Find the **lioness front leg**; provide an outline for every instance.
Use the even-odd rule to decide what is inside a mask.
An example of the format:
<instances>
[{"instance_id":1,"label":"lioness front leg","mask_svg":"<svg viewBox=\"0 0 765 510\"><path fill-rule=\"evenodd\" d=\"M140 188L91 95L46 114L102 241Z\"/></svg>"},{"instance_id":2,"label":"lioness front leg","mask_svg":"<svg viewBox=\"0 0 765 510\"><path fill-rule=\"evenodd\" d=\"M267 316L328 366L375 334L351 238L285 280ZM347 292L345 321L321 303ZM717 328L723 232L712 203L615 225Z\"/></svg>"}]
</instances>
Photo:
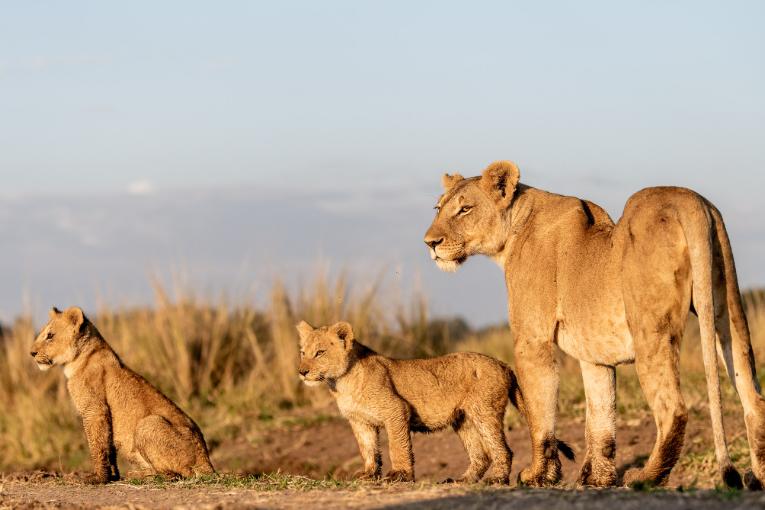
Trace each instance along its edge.
<instances>
[{"instance_id":1,"label":"lioness front leg","mask_svg":"<svg viewBox=\"0 0 765 510\"><path fill-rule=\"evenodd\" d=\"M82 414L83 424L87 440L93 469L93 473L85 477L84 481L88 483L105 483L119 479L119 473L116 461L116 452L113 442L111 422L108 407L104 404L93 407Z\"/></svg>"},{"instance_id":2,"label":"lioness front leg","mask_svg":"<svg viewBox=\"0 0 765 510\"><path fill-rule=\"evenodd\" d=\"M519 481L524 484L534 486L554 485L560 481L562 475L555 434L555 425L557 414L557 403L559 378L551 339L526 339L519 337L515 342L516 371L520 387L525 397L525 403L531 440L532 456L531 465L520 472Z\"/></svg>"},{"instance_id":3,"label":"lioness front leg","mask_svg":"<svg viewBox=\"0 0 765 510\"><path fill-rule=\"evenodd\" d=\"M615 447L616 391L615 368L610 366L597 365L582 361L580 362L586 398L586 454L581 469L578 483L582 485L600 487L606 487L615 485L618 479L615 463Z\"/></svg>"},{"instance_id":4,"label":"lioness front leg","mask_svg":"<svg viewBox=\"0 0 765 510\"><path fill-rule=\"evenodd\" d=\"M381 475L382 463L379 442L378 428L368 423L357 420L349 420L355 437L357 441L364 464L363 472L356 476L356 478L367 479L378 479Z\"/></svg>"},{"instance_id":5,"label":"lioness front leg","mask_svg":"<svg viewBox=\"0 0 765 510\"><path fill-rule=\"evenodd\" d=\"M385 421L385 426L388 437L389 447L389 451L391 462L391 470L385 476L385 480L390 481L414 481L414 471L413 466L414 462L409 424L410 412L408 405L405 402L401 401L394 405L389 416Z\"/></svg>"}]
</instances>

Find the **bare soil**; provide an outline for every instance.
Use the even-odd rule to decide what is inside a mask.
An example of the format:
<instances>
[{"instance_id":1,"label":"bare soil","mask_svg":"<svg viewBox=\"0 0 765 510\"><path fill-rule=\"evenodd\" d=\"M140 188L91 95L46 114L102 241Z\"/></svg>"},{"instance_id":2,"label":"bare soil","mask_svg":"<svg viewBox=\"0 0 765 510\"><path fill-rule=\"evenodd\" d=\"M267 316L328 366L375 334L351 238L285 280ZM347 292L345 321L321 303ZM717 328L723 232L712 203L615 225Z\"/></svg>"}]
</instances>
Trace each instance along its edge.
<instances>
[{"instance_id":1,"label":"bare soil","mask_svg":"<svg viewBox=\"0 0 765 510\"><path fill-rule=\"evenodd\" d=\"M456 434L449 432L413 436L417 482L413 484L343 483L293 485L279 483L279 476L289 480L292 475L317 479L348 480L361 466L356 445L348 423L338 418L327 418L311 425L275 425L266 427L253 438L232 440L215 446L212 453L213 461L220 472L247 475L278 472L275 483L232 484L228 481L176 482L117 482L102 487L80 484L77 474L45 472L6 474L0 478L0 508L358 508L404 508L415 505L424 508L494 508L515 507L527 509L609 508L650 510L656 508L765 508L765 493L715 490L717 482L706 419L691 419L683 457L673 472L667 489L643 492L628 489L582 490L574 486L580 462L564 462L564 483L557 489L537 490L509 487L470 486L436 483L444 479L458 476L467 466L466 456ZM652 447L655 430L651 419L619 422L617 465L621 471L641 464ZM528 429L520 427L508 432L508 441L514 452L513 477L529 462ZM578 419L559 424L559 434L581 457L584 448L583 425ZM730 437L741 437L743 430L734 420L728 427ZM384 454L384 470L389 462Z\"/></svg>"}]
</instances>

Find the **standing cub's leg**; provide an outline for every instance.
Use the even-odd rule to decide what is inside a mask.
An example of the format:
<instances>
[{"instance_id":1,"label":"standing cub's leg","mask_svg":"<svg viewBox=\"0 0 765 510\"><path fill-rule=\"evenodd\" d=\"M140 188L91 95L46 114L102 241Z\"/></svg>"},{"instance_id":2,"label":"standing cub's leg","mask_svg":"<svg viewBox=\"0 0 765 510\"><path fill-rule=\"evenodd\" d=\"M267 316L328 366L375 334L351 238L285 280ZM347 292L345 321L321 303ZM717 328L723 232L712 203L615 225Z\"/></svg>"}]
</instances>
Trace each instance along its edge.
<instances>
[{"instance_id":1,"label":"standing cub's leg","mask_svg":"<svg viewBox=\"0 0 765 510\"><path fill-rule=\"evenodd\" d=\"M389 453L391 461L391 469L385 476L386 481L414 481L414 461L410 430L410 410L408 404L391 393L390 397L392 401L390 402L388 414L384 422L389 444Z\"/></svg>"},{"instance_id":2,"label":"standing cub's leg","mask_svg":"<svg viewBox=\"0 0 765 510\"><path fill-rule=\"evenodd\" d=\"M460 423L453 426L463 444L469 459L469 465L465 473L455 482L476 483L481 479L487 470L490 464L490 459L484 448L479 430L470 420L462 420ZM447 482L456 481L449 479Z\"/></svg>"},{"instance_id":3,"label":"standing cub's leg","mask_svg":"<svg viewBox=\"0 0 765 510\"><path fill-rule=\"evenodd\" d=\"M209 462L204 445L197 444L192 431L173 426L168 420L158 415L150 415L140 420L136 428L134 441L135 449L140 455L156 472L170 476L179 476L188 477L198 474L212 474L214 470Z\"/></svg>"},{"instance_id":4,"label":"standing cub's leg","mask_svg":"<svg viewBox=\"0 0 765 510\"><path fill-rule=\"evenodd\" d=\"M381 475L382 463L379 442L378 428L368 423L358 420L349 420L355 437L357 441L364 464L364 471L355 478L366 479L378 479Z\"/></svg>"}]
</instances>

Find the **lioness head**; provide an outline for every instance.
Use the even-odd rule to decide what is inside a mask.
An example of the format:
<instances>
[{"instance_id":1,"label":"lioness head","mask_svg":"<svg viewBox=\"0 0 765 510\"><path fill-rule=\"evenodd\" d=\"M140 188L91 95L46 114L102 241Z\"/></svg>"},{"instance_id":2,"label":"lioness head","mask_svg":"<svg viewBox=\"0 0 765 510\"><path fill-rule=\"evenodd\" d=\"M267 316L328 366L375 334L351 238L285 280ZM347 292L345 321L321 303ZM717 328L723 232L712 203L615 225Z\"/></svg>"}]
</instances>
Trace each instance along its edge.
<instances>
[{"instance_id":1,"label":"lioness head","mask_svg":"<svg viewBox=\"0 0 765 510\"><path fill-rule=\"evenodd\" d=\"M62 312L54 307L49 313L49 321L43 328L33 343L31 352L40 370L46 370L55 365L64 365L74 360L79 354L83 344L89 322L80 308L76 307L71 307Z\"/></svg>"},{"instance_id":2,"label":"lioness head","mask_svg":"<svg viewBox=\"0 0 765 510\"><path fill-rule=\"evenodd\" d=\"M454 271L470 256L475 254L496 255L503 249L507 234L504 230L506 213L511 203L519 181L519 170L514 163L507 161L498 161L488 166L480 177L464 178L458 174L451 175L446 174L441 178L445 191L435 207L436 216L425 236L424 241L429 248L431 257L442 271Z\"/></svg>"},{"instance_id":3,"label":"lioness head","mask_svg":"<svg viewBox=\"0 0 765 510\"><path fill-rule=\"evenodd\" d=\"M339 322L331 326L314 328L305 321L301 321L296 327L300 338L300 363L298 372L304 383L309 386L315 386L326 380L337 379L347 372L349 365L349 354L353 346L354 337L351 325L346 322Z\"/></svg>"}]
</instances>

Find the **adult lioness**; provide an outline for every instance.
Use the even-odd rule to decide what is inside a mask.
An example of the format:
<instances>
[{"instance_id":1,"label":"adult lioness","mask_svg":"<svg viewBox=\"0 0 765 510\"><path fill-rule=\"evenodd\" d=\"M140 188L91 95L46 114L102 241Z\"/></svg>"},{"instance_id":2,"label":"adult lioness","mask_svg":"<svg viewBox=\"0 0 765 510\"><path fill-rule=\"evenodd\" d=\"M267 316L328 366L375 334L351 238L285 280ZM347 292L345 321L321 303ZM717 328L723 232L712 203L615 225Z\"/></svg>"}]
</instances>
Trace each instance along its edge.
<instances>
[{"instance_id":1,"label":"adult lioness","mask_svg":"<svg viewBox=\"0 0 765 510\"><path fill-rule=\"evenodd\" d=\"M451 427L458 433L470 460L468 468L459 481L478 482L492 464L491 482L508 483L513 454L507 445L503 429L503 421L508 398L522 411L523 399L511 369L496 359L473 353L457 353L429 359L396 360L380 355L356 341L350 323L344 322L315 329L303 320L297 327L300 338L301 359L299 369L300 378L308 385L328 384L341 412L350 422L364 462L363 478L378 478L382 472L378 430L384 427L388 435L392 469L385 477L390 481L414 481L414 464L410 432L429 432ZM549 464L547 478L554 480L560 477L560 462ZM570 460L574 453L561 441L560 449Z\"/></svg>"},{"instance_id":2,"label":"adult lioness","mask_svg":"<svg viewBox=\"0 0 765 510\"><path fill-rule=\"evenodd\" d=\"M80 308L72 307L62 312L54 308L50 311L50 320L34 341L31 353L41 370L46 370L55 365L63 366L69 392L82 419L87 439L94 472L87 481L101 483L119 479L116 457L117 451L124 453L132 461L151 472L162 474L187 476L213 473L204 438L196 423L158 390L140 376L125 366Z\"/></svg>"},{"instance_id":3,"label":"adult lioness","mask_svg":"<svg viewBox=\"0 0 765 510\"><path fill-rule=\"evenodd\" d=\"M688 414L679 387L678 348L689 310L695 311L699 318L716 456L724 482L739 487L742 480L729 459L723 427L718 372L715 353L716 343L743 404L754 477L749 478L750 488L765 480L765 406L756 377L747 321L742 308L731 247L721 215L711 203L689 189L666 187L648 188L631 196L617 225L604 210L589 201L549 193L519 183L519 169L511 162L499 161L486 168L480 177L443 176L445 190L436 207L438 212L424 239L434 260L443 270L454 270L469 256L482 253L494 259L505 272L517 375L526 400L533 451L532 464L521 473L521 479L528 484L544 484L548 463L555 461L554 435L558 386L553 344L580 360L587 399L586 433L587 449L580 477L581 484L607 486L617 482L615 463L615 365L635 362L640 382L655 419L657 434L655 445L644 467L626 474L625 481L665 482L681 451Z\"/></svg>"}]
</instances>

